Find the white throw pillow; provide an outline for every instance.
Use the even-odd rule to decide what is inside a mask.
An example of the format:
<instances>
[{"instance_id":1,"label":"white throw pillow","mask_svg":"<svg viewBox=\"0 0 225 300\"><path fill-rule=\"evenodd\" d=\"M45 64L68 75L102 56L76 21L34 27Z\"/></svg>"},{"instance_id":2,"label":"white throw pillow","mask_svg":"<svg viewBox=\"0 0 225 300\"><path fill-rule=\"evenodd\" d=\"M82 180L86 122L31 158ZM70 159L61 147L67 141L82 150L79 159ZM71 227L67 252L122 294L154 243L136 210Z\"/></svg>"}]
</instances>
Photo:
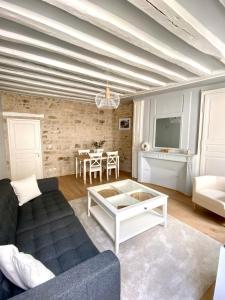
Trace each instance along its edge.
<instances>
[{"instance_id":1,"label":"white throw pillow","mask_svg":"<svg viewBox=\"0 0 225 300\"><path fill-rule=\"evenodd\" d=\"M11 186L12 186L14 191L17 196L19 202L19 206L23 206L22 205L40 195L41 195L40 189L39 189L35 175L33 175L31 176L21 180L15 181L11 181Z\"/></svg>"},{"instance_id":2,"label":"white throw pillow","mask_svg":"<svg viewBox=\"0 0 225 300\"><path fill-rule=\"evenodd\" d=\"M2 272L11 282L25 290L32 288L41 284L55 277L55 275L38 260L33 257L32 255L23 253L24 252L19 252L17 247L13 245L5 245L0 247L0 268Z\"/></svg>"}]
</instances>

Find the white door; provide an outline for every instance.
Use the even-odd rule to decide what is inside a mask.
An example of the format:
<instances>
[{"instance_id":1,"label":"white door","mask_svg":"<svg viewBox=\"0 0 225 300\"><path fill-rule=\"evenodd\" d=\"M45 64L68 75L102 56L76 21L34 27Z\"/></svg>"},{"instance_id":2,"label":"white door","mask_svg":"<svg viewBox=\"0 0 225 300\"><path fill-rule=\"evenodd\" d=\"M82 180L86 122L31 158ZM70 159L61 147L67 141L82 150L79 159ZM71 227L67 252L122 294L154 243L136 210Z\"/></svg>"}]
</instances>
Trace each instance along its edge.
<instances>
[{"instance_id":1,"label":"white door","mask_svg":"<svg viewBox=\"0 0 225 300\"><path fill-rule=\"evenodd\" d=\"M225 176L225 90L219 90L217 91L205 93L203 105L203 114L202 131L202 135L200 145L200 175L210 175Z\"/></svg>"},{"instance_id":2,"label":"white door","mask_svg":"<svg viewBox=\"0 0 225 300\"><path fill-rule=\"evenodd\" d=\"M8 128L9 150L10 158L11 178L14 180L21 179L30 175L35 174L37 178L43 178L42 162L41 141L40 124L40 120L20 119L7 119Z\"/></svg>"}]
</instances>

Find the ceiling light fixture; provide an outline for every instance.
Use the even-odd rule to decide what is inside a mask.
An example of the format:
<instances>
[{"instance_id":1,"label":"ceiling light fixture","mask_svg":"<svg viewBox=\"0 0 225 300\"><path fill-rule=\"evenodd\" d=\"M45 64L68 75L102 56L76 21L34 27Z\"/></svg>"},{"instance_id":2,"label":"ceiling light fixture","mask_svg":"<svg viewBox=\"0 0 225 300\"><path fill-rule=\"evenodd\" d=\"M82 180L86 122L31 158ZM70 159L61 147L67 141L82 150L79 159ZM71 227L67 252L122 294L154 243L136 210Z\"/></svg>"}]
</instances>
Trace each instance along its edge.
<instances>
[{"instance_id":1,"label":"ceiling light fixture","mask_svg":"<svg viewBox=\"0 0 225 300\"><path fill-rule=\"evenodd\" d=\"M103 91L97 94L95 98L95 102L97 107L100 109L117 109L120 103L120 98L119 94L111 91L109 87L108 82L107 82L105 91Z\"/></svg>"}]
</instances>

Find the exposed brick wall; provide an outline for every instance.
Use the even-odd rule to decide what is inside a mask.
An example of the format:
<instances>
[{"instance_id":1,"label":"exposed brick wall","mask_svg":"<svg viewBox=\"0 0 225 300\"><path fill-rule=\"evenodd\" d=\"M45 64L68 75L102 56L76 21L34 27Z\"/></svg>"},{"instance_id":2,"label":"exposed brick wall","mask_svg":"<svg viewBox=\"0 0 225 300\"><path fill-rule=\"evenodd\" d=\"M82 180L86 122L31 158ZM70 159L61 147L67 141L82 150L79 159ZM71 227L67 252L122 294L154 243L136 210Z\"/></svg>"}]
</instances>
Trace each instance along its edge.
<instances>
[{"instance_id":1,"label":"exposed brick wall","mask_svg":"<svg viewBox=\"0 0 225 300\"><path fill-rule=\"evenodd\" d=\"M133 111L133 104L130 102L125 104L121 104L117 110L98 110L94 104L90 104L49 97L34 96L4 92L2 93L3 107L3 111L42 114L46 117L41 121L42 139L43 163L45 177L74 174L74 155L78 148L90 148L92 142L105 139L106 143L103 148L110 151L118 149L121 159L121 169L127 171L131 172L132 138L132 129L128 131L122 131L118 129L119 118L124 117L132 117ZM5 130L6 148L8 144L7 139L6 121L5 123Z\"/></svg>"}]
</instances>

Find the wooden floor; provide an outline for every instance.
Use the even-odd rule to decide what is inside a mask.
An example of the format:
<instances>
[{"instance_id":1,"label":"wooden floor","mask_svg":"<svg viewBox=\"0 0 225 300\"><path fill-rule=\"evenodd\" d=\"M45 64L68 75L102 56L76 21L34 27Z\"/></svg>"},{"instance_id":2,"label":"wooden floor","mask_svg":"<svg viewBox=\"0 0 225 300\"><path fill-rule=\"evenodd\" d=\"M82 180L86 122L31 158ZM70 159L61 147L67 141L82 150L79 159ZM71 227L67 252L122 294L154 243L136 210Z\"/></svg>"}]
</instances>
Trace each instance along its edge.
<instances>
[{"instance_id":1,"label":"wooden floor","mask_svg":"<svg viewBox=\"0 0 225 300\"><path fill-rule=\"evenodd\" d=\"M166 194L169 196L168 205L168 213L181 221L185 223L218 241L224 244L225 242L225 219L203 208L199 207L195 210L193 208L191 197L186 196L179 192L169 189L149 184L146 185ZM83 197L87 195L86 187L91 186L88 184L85 186L81 177L76 178L74 174L66 176L59 177L59 182L61 191L63 192L67 200L70 200ZM213 287L211 287L201 300L208 300L212 299L213 291ZM120 176L119 180L131 178L130 174L124 172L120 172ZM93 179L93 185L99 184L99 179ZM112 174L111 181L115 181L115 178ZM103 175L103 184L106 180Z\"/></svg>"},{"instance_id":2,"label":"wooden floor","mask_svg":"<svg viewBox=\"0 0 225 300\"><path fill-rule=\"evenodd\" d=\"M199 207L195 210L193 208L191 197L186 196L179 192L169 189L149 184L146 184L146 186L150 186L157 190L166 194L169 196L168 207L168 213L173 216L185 223L208 235L221 243L225 243L225 219L203 208ZM86 188L91 185L84 185L82 178L79 177L76 179L75 175L69 175L65 176L59 177L59 182L61 191L63 192L67 200L70 200L83 197L87 195ZM130 174L124 172L120 172L120 176L119 180L131 178ZM99 178L93 180L93 185L99 184ZM111 177L111 181L115 181L113 174ZM103 184L106 180L103 175Z\"/></svg>"}]
</instances>

